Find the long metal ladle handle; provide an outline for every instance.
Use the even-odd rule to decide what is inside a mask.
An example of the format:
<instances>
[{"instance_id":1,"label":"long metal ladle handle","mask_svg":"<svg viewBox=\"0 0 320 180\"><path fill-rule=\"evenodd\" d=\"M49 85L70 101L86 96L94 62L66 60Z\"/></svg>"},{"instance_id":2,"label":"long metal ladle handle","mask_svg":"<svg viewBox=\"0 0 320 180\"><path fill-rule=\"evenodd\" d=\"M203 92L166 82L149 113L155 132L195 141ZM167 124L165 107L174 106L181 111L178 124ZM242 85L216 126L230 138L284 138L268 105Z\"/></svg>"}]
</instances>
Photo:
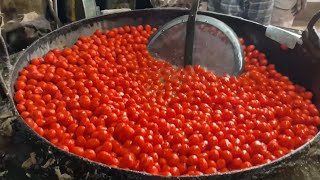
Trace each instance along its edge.
<instances>
[{"instance_id":1,"label":"long metal ladle handle","mask_svg":"<svg viewBox=\"0 0 320 180\"><path fill-rule=\"evenodd\" d=\"M192 5L188 19L186 26L186 36L184 58L184 66L191 65L193 64L193 53L194 41L195 29L195 25L196 17L198 9L200 2L200 0L194 0Z\"/></svg>"}]
</instances>

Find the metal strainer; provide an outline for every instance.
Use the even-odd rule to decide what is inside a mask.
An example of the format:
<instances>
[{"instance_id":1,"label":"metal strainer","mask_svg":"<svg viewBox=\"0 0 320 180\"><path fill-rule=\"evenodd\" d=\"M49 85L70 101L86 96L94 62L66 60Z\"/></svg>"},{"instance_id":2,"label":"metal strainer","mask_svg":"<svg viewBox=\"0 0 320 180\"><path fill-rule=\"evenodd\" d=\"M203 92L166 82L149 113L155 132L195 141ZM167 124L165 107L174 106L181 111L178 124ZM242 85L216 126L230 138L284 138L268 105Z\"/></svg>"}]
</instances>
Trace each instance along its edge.
<instances>
[{"instance_id":1,"label":"metal strainer","mask_svg":"<svg viewBox=\"0 0 320 180\"><path fill-rule=\"evenodd\" d=\"M199 0L195 0L191 8L190 14L179 17L169 22L156 31L150 39L148 45L149 52L156 58L165 60L179 67L182 67L188 65L197 64L215 72L218 75L222 75L226 74L233 75L237 75L241 74L244 63L242 49L237 36L231 28L221 21L211 17L202 15L197 15L197 12L199 4Z\"/></svg>"}]
</instances>

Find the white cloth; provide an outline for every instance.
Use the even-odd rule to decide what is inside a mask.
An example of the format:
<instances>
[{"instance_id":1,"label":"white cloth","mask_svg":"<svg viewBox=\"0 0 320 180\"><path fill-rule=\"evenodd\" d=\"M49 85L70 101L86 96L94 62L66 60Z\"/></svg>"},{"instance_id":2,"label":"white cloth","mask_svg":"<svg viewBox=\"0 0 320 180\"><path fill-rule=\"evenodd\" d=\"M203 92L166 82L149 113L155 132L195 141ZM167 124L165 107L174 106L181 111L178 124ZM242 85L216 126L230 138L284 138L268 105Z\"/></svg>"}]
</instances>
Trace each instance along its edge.
<instances>
[{"instance_id":1,"label":"white cloth","mask_svg":"<svg viewBox=\"0 0 320 180\"><path fill-rule=\"evenodd\" d=\"M290 28L292 26L295 16L292 14L291 9L287 10L274 7L271 20L271 24L273 25L282 27L286 27Z\"/></svg>"},{"instance_id":2,"label":"white cloth","mask_svg":"<svg viewBox=\"0 0 320 180\"><path fill-rule=\"evenodd\" d=\"M274 7L281 9L287 10L291 10L297 3L297 0L275 0L274 3Z\"/></svg>"},{"instance_id":3,"label":"white cloth","mask_svg":"<svg viewBox=\"0 0 320 180\"><path fill-rule=\"evenodd\" d=\"M274 25L284 27L291 27L295 18L296 15L300 13L303 9L305 9L307 2L307 0L274 0L274 7L271 20L271 24Z\"/></svg>"}]
</instances>

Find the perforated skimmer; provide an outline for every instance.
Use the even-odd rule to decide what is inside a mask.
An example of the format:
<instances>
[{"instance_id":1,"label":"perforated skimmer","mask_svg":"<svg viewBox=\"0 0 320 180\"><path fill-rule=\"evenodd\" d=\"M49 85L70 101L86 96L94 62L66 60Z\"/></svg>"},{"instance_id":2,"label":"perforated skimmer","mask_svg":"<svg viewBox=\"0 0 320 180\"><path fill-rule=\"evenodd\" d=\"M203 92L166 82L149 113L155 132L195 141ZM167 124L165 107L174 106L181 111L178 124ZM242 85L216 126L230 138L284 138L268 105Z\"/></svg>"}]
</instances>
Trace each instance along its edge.
<instances>
[{"instance_id":1,"label":"perforated skimmer","mask_svg":"<svg viewBox=\"0 0 320 180\"><path fill-rule=\"evenodd\" d=\"M226 74L233 75L237 75L241 74L244 65L243 52L238 37L231 28L221 21L211 17L202 15L197 15L197 12L199 4L199 0L195 0L191 8L189 15L185 15L172 20L157 30L149 40L148 47L149 52L156 58L168 61L174 65L181 67L188 65L197 64L215 72L218 75L222 75Z\"/></svg>"}]
</instances>

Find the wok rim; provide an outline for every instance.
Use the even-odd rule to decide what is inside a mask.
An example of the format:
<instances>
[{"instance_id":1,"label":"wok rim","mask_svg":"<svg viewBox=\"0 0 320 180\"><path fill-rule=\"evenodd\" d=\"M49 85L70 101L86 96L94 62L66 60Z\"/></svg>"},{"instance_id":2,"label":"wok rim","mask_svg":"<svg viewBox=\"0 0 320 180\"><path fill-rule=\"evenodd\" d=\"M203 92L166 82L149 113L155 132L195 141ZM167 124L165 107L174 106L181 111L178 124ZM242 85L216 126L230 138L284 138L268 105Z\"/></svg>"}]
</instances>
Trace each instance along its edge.
<instances>
[{"instance_id":1,"label":"wok rim","mask_svg":"<svg viewBox=\"0 0 320 180\"><path fill-rule=\"evenodd\" d=\"M17 69L17 64L21 62L24 56L28 56L29 51L35 46L44 42L45 39L54 37L55 34L61 31L66 30L72 27L77 28L83 25L87 25L91 23L96 23L107 20L109 18L116 17L119 15L123 15L135 13L142 13L148 11L151 13L161 11L169 11L183 13L187 14L189 11L185 9L177 8L156 8L150 9L135 10L123 12L119 12L76 21L55 30L40 38L35 41L22 52L18 56L9 74L6 84L9 85L7 91L7 95L9 99L9 106L13 109L14 115L17 119L18 126L22 126L20 130L28 132L31 137L36 137L39 142L34 143L42 143L53 150L67 156L71 161L76 160L81 160L88 164L91 166L99 165L99 168L106 168L110 170L118 171L122 173L130 173L129 177L130 176L141 178L148 178L173 179L191 179L198 178L196 179L223 178L232 178L232 176L243 174L249 174L253 175L260 172L277 169L279 165L285 162L289 161L293 161L293 158L307 150L319 140L320 135L320 131L309 141L298 148L287 154L275 160L268 163L256 166L241 170L230 171L226 173L206 174L198 176L164 176L154 175L144 172L120 168L117 168L106 165L99 162L90 160L83 157L78 156L72 153L65 151L50 143L48 140L41 136L31 129L20 115L20 114L17 110L15 102L13 98L15 91L13 87L16 81L17 77L13 78L14 71L17 70L21 71L22 67ZM238 20L257 25L265 29L266 26L257 23L243 18L212 12L199 11L198 13L204 15L214 15L221 16ZM27 61L30 62L31 58Z\"/></svg>"}]
</instances>

